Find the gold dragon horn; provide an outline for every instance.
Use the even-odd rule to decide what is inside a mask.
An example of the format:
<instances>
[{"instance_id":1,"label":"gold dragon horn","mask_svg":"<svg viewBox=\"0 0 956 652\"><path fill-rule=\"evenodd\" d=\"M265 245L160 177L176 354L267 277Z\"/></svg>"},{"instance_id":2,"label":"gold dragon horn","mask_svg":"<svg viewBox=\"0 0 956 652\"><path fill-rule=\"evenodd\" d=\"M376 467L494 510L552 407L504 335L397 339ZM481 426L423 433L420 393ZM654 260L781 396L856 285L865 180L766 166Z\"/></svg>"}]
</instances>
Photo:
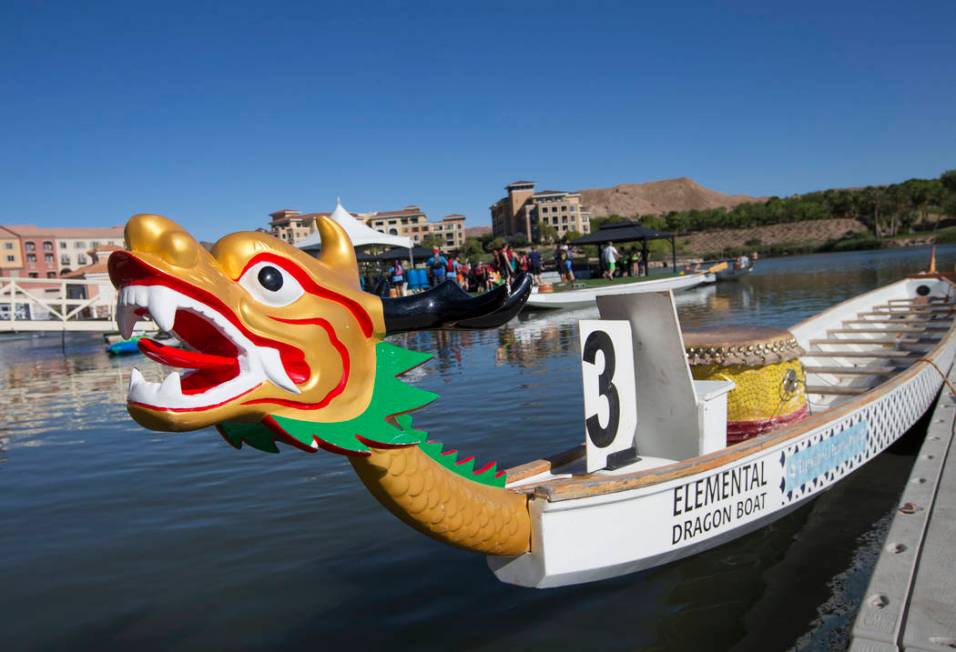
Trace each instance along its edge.
<instances>
[{"instance_id":1,"label":"gold dragon horn","mask_svg":"<svg viewBox=\"0 0 956 652\"><path fill-rule=\"evenodd\" d=\"M317 227L321 240L321 250L317 260L322 264L338 275L350 285L358 289L360 285L356 255L351 241L345 229L332 218L321 215L317 220Z\"/></svg>"}]
</instances>

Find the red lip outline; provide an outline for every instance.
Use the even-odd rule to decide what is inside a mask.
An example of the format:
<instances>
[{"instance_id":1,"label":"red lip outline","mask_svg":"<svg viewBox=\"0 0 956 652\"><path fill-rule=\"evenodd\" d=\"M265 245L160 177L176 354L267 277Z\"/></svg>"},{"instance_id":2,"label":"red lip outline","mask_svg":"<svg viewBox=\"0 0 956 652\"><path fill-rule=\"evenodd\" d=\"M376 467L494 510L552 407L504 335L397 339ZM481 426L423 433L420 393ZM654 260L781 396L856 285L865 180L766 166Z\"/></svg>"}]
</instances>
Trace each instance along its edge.
<instances>
[{"instance_id":1,"label":"red lip outline","mask_svg":"<svg viewBox=\"0 0 956 652\"><path fill-rule=\"evenodd\" d=\"M112 253L108 261L108 271L112 284L118 289L124 286L144 285L163 285L212 308L225 318L257 346L276 349L284 366L292 381L298 384L306 381L312 374L301 350L293 346L261 336L250 331L229 308L217 296L154 267L129 251L117 251ZM334 330L326 320L316 318L307 322L322 326L341 359L342 373L337 384L318 403L302 403L285 399L258 399L243 404L270 403L306 410L320 409L345 390L350 371L350 361L347 348L335 335ZM340 298L353 305L366 319L371 334L371 318L356 302L333 292L324 290L308 279L310 287L304 288L311 293L312 286L324 291L318 296L336 301ZM135 403L141 407L162 411L200 411L216 408L235 400L250 392L253 388L233 398L215 405L195 408L166 408ZM263 257L268 257L278 264L281 259L270 254L260 254L247 264L247 268ZM270 315L273 320L283 321ZM300 275L305 273L296 268ZM292 273L284 264L284 269Z\"/></svg>"}]
</instances>

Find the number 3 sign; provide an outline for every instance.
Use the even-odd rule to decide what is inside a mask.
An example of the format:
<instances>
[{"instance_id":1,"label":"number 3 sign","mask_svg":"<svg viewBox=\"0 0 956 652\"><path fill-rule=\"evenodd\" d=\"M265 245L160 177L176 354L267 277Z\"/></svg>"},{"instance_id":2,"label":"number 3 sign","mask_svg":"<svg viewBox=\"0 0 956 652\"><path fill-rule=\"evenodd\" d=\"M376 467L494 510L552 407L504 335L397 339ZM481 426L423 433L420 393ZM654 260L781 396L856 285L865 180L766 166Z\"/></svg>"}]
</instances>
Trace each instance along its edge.
<instances>
[{"instance_id":1,"label":"number 3 sign","mask_svg":"<svg viewBox=\"0 0 956 652\"><path fill-rule=\"evenodd\" d=\"M587 473L607 467L609 455L632 448L635 444L634 440L637 424L636 396L633 348L630 322L621 320L583 320L579 322L582 354L587 464Z\"/></svg>"}]
</instances>

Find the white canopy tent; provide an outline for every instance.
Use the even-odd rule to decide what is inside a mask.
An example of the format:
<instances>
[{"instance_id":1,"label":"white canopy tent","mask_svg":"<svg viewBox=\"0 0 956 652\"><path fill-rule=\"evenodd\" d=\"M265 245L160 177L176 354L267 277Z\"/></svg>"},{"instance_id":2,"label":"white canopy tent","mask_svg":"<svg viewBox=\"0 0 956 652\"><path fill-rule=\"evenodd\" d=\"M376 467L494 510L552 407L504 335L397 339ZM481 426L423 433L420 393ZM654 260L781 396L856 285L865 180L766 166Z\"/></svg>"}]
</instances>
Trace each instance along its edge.
<instances>
[{"instance_id":1,"label":"white canopy tent","mask_svg":"<svg viewBox=\"0 0 956 652\"><path fill-rule=\"evenodd\" d=\"M403 236L384 234L371 228L353 216L337 201L336 208L329 217L334 220L347 232L354 247L357 248L369 245L379 245L396 246L410 249L414 246L411 238ZM313 251L321 248L321 239L317 231L295 245L299 248L306 251Z\"/></svg>"}]
</instances>

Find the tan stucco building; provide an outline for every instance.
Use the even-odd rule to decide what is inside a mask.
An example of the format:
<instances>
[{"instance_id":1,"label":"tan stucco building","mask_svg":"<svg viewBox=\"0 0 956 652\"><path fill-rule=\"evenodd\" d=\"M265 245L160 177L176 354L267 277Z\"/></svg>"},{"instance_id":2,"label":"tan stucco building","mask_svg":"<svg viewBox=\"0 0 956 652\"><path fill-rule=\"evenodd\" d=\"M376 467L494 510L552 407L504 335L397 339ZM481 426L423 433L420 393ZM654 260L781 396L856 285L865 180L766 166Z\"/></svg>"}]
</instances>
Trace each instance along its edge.
<instances>
[{"instance_id":1,"label":"tan stucco building","mask_svg":"<svg viewBox=\"0 0 956 652\"><path fill-rule=\"evenodd\" d=\"M23 267L21 249L19 238L4 229L0 228L0 277L7 277L18 276L19 270Z\"/></svg>"},{"instance_id":2,"label":"tan stucco building","mask_svg":"<svg viewBox=\"0 0 956 652\"><path fill-rule=\"evenodd\" d=\"M457 214L449 215L438 222L429 222L426 215L419 207L412 205L396 211L386 211L370 213L365 218L366 224L372 228L383 233L394 235L407 236L416 244L421 243L425 236L432 234L438 236L441 240L443 247L447 249L458 249L464 244L465 236L465 216Z\"/></svg>"},{"instance_id":3,"label":"tan stucco building","mask_svg":"<svg viewBox=\"0 0 956 652\"><path fill-rule=\"evenodd\" d=\"M465 242L465 216L457 214L449 215L436 222L429 222L426 214L417 206L412 205L399 210L351 214L370 227L382 233L410 237L417 245L429 234L438 235L445 249L459 249ZM276 237L294 245L303 240L316 231L316 219L320 216L329 216L331 213L302 213L296 210L285 209L270 213L270 231Z\"/></svg>"},{"instance_id":4,"label":"tan stucco building","mask_svg":"<svg viewBox=\"0 0 956 652\"><path fill-rule=\"evenodd\" d=\"M329 216L331 213L312 213L302 214L299 210L283 209L270 214L270 231L274 236L292 245L304 239L316 231L315 221L318 216Z\"/></svg>"},{"instance_id":5,"label":"tan stucco building","mask_svg":"<svg viewBox=\"0 0 956 652\"><path fill-rule=\"evenodd\" d=\"M16 225L0 225L0 275L36 278L58 278L62 274L89 264L91 260L89 251L101 246L111 246L122 247L124 242L124 230L122 226L106 227L83 227L75 228L41 227L20 224Z\"/></svg>"},{"instance_id":6,"label":"tan stucco building","mask_svg":"<svg viewBox=\"0 0 956 652\"><path fill-rule=\"evenodd\" d=\"M538 224L544 224L554 227L559 237L573 230L584 235L590 232L590 214L581 202L580 193L550 190L534 192L534 181L516 181L505 187L508 195L491 206L492 228L494 236L509 236L523 234L529 241L538 242Z\"/></svg>"}]
</instances>

